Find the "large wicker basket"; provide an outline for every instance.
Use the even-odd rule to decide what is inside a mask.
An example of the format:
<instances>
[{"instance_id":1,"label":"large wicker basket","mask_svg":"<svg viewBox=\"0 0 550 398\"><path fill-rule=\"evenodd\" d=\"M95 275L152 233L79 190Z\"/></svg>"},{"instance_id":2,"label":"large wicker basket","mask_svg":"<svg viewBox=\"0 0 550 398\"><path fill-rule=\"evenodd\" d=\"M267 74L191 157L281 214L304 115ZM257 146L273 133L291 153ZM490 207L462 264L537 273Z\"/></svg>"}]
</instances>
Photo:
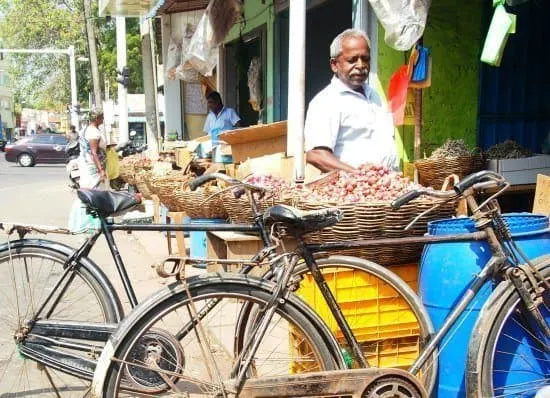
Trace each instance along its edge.
<instances>
[{"instance_id":1,"label":"large wicker basket","mask_svg":"<svg viewBox=\"0 0 550 398\"><path fill-rule=\"evenodd\" d=\"M207 186L191 192L186 185L180 185L174 192L175 199L188 216L193 219L206 218L227 219L228 217L221 198L220 188L213 186Z\"/></svg>"},{"instance_id":2,"label":"large wicker basket","mask_svg":"<svg viewBox=\"0 0 550 398\"><path fill-rule=\"evenodd\" d=\"M169 211L179 212L185 210L175 194L176 190L177 189L188 185L190 180L195 177L193 176L184 174L181 172L174 171L162 176L151 176L148 186L150 189L151 194L154 194L158 196L161 203L167 207Z\"/></svg>"},{"instance_id":3,"label":"large wicker basket","mask_svg":"<svg viewBox=\"0 0 550 398\"><path fill-rule=\"evenodd\" d=\"M471 156L454 157L434 159L424 159L415 161L414 165L418 171L419 183L424 186L430 186L436 189L441 189L444 182L445 178L452 174L456 174L461 179L472 173L483 169L484 165L482 156L476 154Z\"/></svg>"},{"instance_id":4,"label":"large wicker basket","mask_svg":"<svg viewBox=\"0 0 550 398\"><path fill-rule=\"evenodd\" d=\"M231 189L222 194L222 199L224 207L232 223L243 224L253 224L253 212L248 198L244 195L237 199ZM259 206L260 213L268 209L268 208L278 204L295 205L296 197L287 193L283 194L279 193L268 193L261 199L257 198L256 201Z\"/></svg>"},{"instance_id":5,"label":"large wicker basket","mask_svg":"<svg viewBox=\"0 0 550 398\"><path fill-rule=\"evenodd\" d=\"M141 170L141 171L135 174L135 184L138 190L143 196L146 199L151 199L152 195L152 193L148 185L148 180L149 180L151 176L151 172L147 170Z\"/></svg>"},{"instance_id":6,"label":"large wicker basket","mask_svg":"<svg viewBox=\"0 0 550 398\"><path fill-rule=\"evenodd\" d=\"M119 177L123 179L127 184L134 185L135 183L135 176L134 163L129 160L123 160L119 162Z\"/></svg>"},{"instance_id":7,"label":"large wicker basket","mask_svg":"<svg viewBox=\"0 0 550 398\"><path fill-rule=\"evenodd\" d=\"M348 204L299 202L297 206L305 210L319 209L329 207L336 207L341 209L344 214L342 221L335 225L309 235L307 240L313 243L350 241L389 238L397 238L424 235L427 231L427 223L437 219L450 217L456 213L456 201L447 201L426 215L422 216L408 231L404 229L415 217L434 206L438 202L423 199L413 201L397 210L393 210L389 202L372 202ZM383 265L391 265L415 262L419 260L422 248L420 244L400 245L398 247L381 245L362 249L354 249L339 251L339 254L347 254L361 257Z\"/></svg>"}]
</instances>

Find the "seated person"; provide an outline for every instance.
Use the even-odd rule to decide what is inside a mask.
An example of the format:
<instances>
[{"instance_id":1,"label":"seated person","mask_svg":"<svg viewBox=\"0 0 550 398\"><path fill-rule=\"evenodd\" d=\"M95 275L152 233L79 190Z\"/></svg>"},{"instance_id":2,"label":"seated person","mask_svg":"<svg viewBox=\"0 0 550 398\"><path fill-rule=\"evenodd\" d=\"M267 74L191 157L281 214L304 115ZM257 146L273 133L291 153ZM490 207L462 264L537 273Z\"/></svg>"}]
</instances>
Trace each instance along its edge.
<instances>
[{"instance_id":1,"label":"seated person","mask_svg":"<svg viewBox=\"0 0 550 398\"><path fill-rule=\"evenodd\" d=\"M221 97L219 93L214 90L206 95L207 103L209 110L209 112L205 122L203 130L207 135L211 136L214 141L217 139L217 134L224 131L232 129L236 127L241 127L242 123L240 118L234 109L226 107L223 105Z\"/></svg>"}]
</instances>

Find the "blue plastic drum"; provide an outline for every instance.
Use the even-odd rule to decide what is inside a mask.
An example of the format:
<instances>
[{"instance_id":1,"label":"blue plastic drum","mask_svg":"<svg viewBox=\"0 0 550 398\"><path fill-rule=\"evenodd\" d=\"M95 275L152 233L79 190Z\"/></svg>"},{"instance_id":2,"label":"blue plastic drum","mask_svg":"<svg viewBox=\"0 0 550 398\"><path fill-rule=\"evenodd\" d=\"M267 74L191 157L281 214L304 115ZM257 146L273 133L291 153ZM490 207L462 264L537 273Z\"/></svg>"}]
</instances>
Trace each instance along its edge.
<instances>
[{"instance_id":1,"label":"blue plastic drum","mask_svg":"<svg viewBox=\"0 0 550 398\"><path fill-rule=\"evenodd\" d=\"M207 258L207 240L206 231L190 231L190 256L194 258ZM202 225L226 223L226 219L204 219L189 219L189 223L194 225L198 224ZM194 267L201 268L206 268L206 264L198 264Z\"/></svg>"},{"instance_id":2,"label":"blue plastic drum","mask_svg":"<svg viewBox=\"0 0 550 398\"><path fill-rule=\"evenodd\" d=\"M473 275L478 273L492 255L486 242L471 241L473 242L439 243L426 245L422 256L419 280L419 292L423 303L427 309L436 330L440 328L450 311L468 287ZM467 352L471 332L481 308L493 290L493 285L489 281L478 294L447 335L440 345L438 384L434 396L442 397L465 397L465 373ZM548 217L526 213L504 215L515 241L530 259L550 253L550 233ZM429 235L448 235L475 232L474 222L468 218L459 218L429 222L428 231Z\"/></svg>"}]
</instances>

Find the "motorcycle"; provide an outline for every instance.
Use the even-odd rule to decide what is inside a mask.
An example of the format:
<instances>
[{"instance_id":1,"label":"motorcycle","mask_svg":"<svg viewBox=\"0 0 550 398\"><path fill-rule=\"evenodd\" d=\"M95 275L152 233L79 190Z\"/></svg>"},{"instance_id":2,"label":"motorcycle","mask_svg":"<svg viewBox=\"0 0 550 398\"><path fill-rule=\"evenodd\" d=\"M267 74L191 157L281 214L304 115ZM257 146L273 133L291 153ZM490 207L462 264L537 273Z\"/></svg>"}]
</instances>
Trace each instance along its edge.
<instances>
[{"instance_id":1,"label":"motorcycle","mask_svg":"<svg viewBox=\"0 0 550 398\"><path fill-rule=\"evenodd\" d=\"M69 182L69 188L76 189L80 188L80 174L78 160L80 153L80 145L78 141L72 141L67 144L65 148L65 153L67 157L66 170L68 174Z\"/></svg>"}]
</instances>

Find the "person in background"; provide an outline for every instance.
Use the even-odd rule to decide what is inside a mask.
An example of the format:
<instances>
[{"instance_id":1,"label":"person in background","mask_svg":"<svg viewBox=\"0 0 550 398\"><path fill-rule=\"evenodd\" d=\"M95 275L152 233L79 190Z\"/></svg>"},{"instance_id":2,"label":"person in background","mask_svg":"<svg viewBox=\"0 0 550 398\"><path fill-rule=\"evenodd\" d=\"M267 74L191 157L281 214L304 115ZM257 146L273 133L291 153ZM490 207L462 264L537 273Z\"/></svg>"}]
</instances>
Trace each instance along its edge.
<instances>
[{"instance_id":1,"label":"person in background","mask_svg":"<svg viewBox=\"0 0 550 398\"><path fill-rule=\"evenodd\" d=\"M75 126L73 125L71 125L69 133L67 135L70 142L73 142L78 140L79 136Z\"/></svg>"},{"instance_id":2,"label":"person in background","mask_svg":"<svg viewBox=\"0 0 550 398\"><path fill-rule=\"evenodd\" d=\"M42 128L43 127L39 125L37 128L36 133L37 134L41 134L43 132Z\"/></svg>"},{"instance_id":3,"label":"person in background","mask_svg":"<svg viewBox=\"0 0 550 398\"><path fill-rule=\"evenodd\" d=\"M307 162L324 172L335 170L353 171L357 166L366 163L383 164L393 169L398 169L398 160L394 137L394 129L391 115L382 104L378 95L367 83L370 70L370 43L366 33L357 29L348 29L338 35L330 46L330 67L334 74L330 84L315 96L310 103L307 113L304 132L306 156Z\"/></svg>"},{"instance_id":4,"label":"person in background","mask_svg":"<svg viewBox=\"0 0 550 398\"><path fill-rule=\"evenodd\" d=\"M106 179L105 162L106 140L104 135L100 129L103 123L103 113L100 111L92 111L90 114L90 123L82 132L80 138L80 154L79 158L80 180L80 188L106 189Z\"/></svg>"},{"instance_id":5,"label":"person in background","mask_svg":"<svg viewBox=\"0 0 550 398\"><path fill-rule=\"evenodd\" d=\"M236 127L241 127L242 123L240 118L234 109L224 106L220 94L215 91L206 94L207 104L209 111L203 129L204 133L210 136L215 135L221 132L232 129ZM213 138L215 141L216 137Z\"/></svg>"}]
</instances>

